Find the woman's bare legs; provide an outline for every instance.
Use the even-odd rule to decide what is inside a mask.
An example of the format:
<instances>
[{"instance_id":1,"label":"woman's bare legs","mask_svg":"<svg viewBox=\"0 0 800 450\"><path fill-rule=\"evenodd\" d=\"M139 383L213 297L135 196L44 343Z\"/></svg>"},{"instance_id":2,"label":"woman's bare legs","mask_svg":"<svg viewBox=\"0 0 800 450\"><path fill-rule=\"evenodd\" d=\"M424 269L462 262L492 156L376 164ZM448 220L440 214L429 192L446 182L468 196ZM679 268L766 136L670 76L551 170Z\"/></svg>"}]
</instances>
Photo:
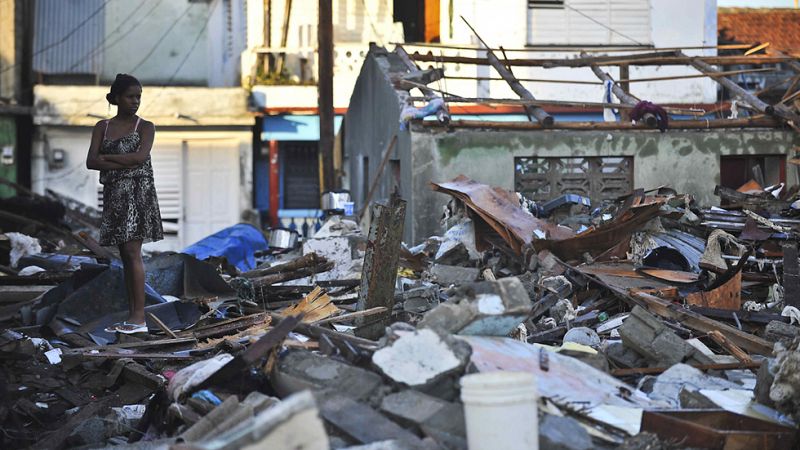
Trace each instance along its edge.
<instances>
[{"instance_id":1,"label":"woman's bare legs","mask_svg":"<svg viewBox=\"0 0 800 450\"><path fill-rule=\"evenodd\" d=\"M120 254L123 264L125 283L128 294L129 310L129 317L127 321L134 324L141 324L145 323L144 305L145 301L144 285L145 283L145 272L141 254L142 240L127 242L119 246Z\"/></svg>"}]
</instances>

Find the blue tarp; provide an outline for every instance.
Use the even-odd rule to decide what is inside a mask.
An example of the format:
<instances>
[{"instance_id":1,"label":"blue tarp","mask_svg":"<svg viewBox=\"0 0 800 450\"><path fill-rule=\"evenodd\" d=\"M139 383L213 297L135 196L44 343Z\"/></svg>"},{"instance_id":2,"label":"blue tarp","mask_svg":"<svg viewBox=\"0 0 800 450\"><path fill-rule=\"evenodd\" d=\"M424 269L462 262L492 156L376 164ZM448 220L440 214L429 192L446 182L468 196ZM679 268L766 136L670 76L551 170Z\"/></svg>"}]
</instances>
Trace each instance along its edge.
<instances>
[{"instance_id":1,"label":"blue tarp","mask_svg":"<svg viewBox=\"0 0 800 450\"><path fill-rule=\"evenodd\" d=\"M210 257L216 257L225 256L228 262L243 271L251 270L256 267L254 252L268 249L268 243L264 235L255 227L249 224L242 223L224 229L201 240L185 248L182 252L193 256L200 260L204 260Z\"/></svg>"}]
</instances>

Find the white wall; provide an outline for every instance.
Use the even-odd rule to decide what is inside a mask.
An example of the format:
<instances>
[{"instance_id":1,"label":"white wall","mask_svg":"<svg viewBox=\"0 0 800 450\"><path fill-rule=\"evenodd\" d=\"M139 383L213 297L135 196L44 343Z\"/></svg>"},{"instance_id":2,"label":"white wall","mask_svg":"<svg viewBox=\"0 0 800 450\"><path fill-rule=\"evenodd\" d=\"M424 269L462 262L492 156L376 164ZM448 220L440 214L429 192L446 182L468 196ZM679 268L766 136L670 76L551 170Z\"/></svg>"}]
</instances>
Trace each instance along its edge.
<instances>
[{"instance_id":1,"label":"white wall","mask_svg":"<svg viewBox=\"0 0 800 450\"><path fill-rule=\"evenodd\" d=\"M447 5L449 0L442 0L441 35L444 42L455 45L478 45L478 41L459 16L463 15L490 46L511 49L525 48L527 0L474 0L454 3L453 35L450 39ZM716 46L716 0L638 0L650 3L652 35L652 44L657 47L698 46ZM659 103L715 103L717 87L716 83L706 78L631 83L630 92L637 97ZM603 96L602 86L537 82L522 82L538 99L600 102ZM466 97L518 98L504 81L444 80L432 86ZM519 78L586 81L595 82L599 81L589 68L563 68L513 67L514 74ZM635 66L630 68L630 78L645 78L700 74L695 69L680 66ZM488 67L463 64L444 64L420 63L421 66L444 66L446 74L451 76L498 77L497 72ZM575 58L580 53L576 51L547 51L507 52L508 58ZM469 50L443 50L407 45L406 49L412 54L415 49L424 54L431 50L436 55L483 57L484 52ZM715 54L715 50L686 50L687 54ZM614 79L619 79L618 70L614 67L603 67ZM487 15L485 11L504 11ZM570 39L564 36L564 44Z\"/></svg>"},{"instance_id":2,"label":"white wall","mask_svg":"<svg viewBox=\"0 0 800 450\"><path fill-rule=\"evenodd\" d=\"M127 0L107 2L105 9L106 41L101 82L106 83L112 81L117 73L132 73L145 84L165 85L171 79L170 85L221 86L239 86L239 56L245 47L246 20L244 14L244 0L180 1ZM227 11L231 11L231 21L227 19Z\"/></svg>"},{"instance_id":3,"label":"white wall","mask_svg":"<svg viewBox=\"0 0 800 450\"><path fill-rule=\"evenodd\" d=\"M252 207L252 134L249 130L231 131L194 131L162 129L157 131L153 149L153 160L154 174L159 191L167 186L172 192L161 192L162 210L166 205L168 196L174 199L173 186L183 190L190 189L192 185L185 179L173 181L166 179L176 174L176 168L159 166L159 152L183 152L180 165L177 169L177 176L184 177L180 169L188 163L187 158L192 158L191 149L212 146L234 156L234 160L227 162L237 167L230 175L237 185L227 187L234 190L233 212L226 215L227 226L240 222L241 214ZM91 136L91 128L68 126L41 126L38 131L34 144L32 159L32 187L35 193L43 193L45 189L50 189L94 207L98 205L99 172L86 169L85 161ZM191 243L180 233L176 236L170 236L163 242L148 246L152 250L179 250ZM49 156L54 149L63 149L66 157L63 168L53 168L48 163ZM184 219L186 212L186 192L181 192L179 201L184 209ZM212 187L221 180L207 179L201 181Z\"/></svg>"}]
</instances>

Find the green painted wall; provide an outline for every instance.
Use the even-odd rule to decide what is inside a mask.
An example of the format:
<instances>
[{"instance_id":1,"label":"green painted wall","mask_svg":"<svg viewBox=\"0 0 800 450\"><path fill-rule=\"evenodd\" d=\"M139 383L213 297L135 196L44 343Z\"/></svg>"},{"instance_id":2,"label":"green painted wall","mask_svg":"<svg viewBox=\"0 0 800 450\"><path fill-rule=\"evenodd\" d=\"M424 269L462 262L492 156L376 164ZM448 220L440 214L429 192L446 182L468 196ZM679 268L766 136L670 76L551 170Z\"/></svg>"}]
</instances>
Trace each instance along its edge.
<instances>
[{"instance_id":1,"label":"green painted wall","mask_svg":"<svg viewBox=\"0 0 800 450\"><path fill-rule=\"evenodd\" d=\"M4 117L0 116L0 151L7 146L12 146L14 149L14 159L13 164L7 165L0 161L0 177L16 183L16 157L17 151L16 146L17 142L16 135L16 124L13 117ZM4 198L15 195L15 191L5 186L0 186L0 197Z\"/></svg>"}]
</instances>

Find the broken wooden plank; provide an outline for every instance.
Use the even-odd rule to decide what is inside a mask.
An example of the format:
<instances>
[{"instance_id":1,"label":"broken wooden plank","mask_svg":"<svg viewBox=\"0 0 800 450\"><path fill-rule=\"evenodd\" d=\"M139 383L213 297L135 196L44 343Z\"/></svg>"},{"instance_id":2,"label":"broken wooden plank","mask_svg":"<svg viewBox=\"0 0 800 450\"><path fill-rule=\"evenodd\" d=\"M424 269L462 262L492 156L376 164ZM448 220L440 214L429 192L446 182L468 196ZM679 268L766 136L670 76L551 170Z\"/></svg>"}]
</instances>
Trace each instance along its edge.
<instances>
[{"instance_id":1,"label":"broken wooden plank","mask_svg":"<svg viewBox=\"0 0 800 450\"><path fill-rule=\"evenodd\" d=\"M269 324L270 317L265 312L227 320L216 323L176 333L180 337L192 337L198 340L219 336L235 332L256 325L264 323L265 326Z\"/></svg>"},{"instance_id":2,"label":"broken wooden plank","mask_svg":"<svg viewBox=\"0 0 800 450\"><path fill-rule=\"evenodd\" d=\"M392 196L388 205L372 204L372 218L368 235L359 295L357 305L358 310L365 310L377 307L383 307L387 308L387 314L382 317L382 322L386 322L394 306L394 291L405 218L406 202L398 197ZM379 335L383 335L383 326L380 326ZM362 326L364 321L359 321Z\"/></svg>"},{"instance_id":3,"label":"broken wooden plank","mask_svg":"<svg viewBox=\"0 0 800 450\"><path fill-rule=\"evenodd\" d=\"M645 305L648 310L662 317L678 321L685 327L704 334L717 329L732 342L751 353L763 355L771 355L773 346L770 342L751 334L709 318L705 317L685 308L654 296L641 292L631 292L631 296Z\"/></svg>"},{"instance_id":4,"label":"broken wooden plank","mask_svg":"<svg viewBox=\"0 0 800 450\"><path fill-rule=\"evenodd\" d=\"M384 313L388 310L384 307L375 307L366 310L349 313L323 319L314 322L313 325L321 325L331 323L335 323L350 320L357 318L366 317L378 314Z\"/></svg>"},{"instance_id":5,"label":"broken wooden plank","mask_svg":"<svg viewBox=\"0 0 800 450\"><path fill-rule=\"evenodd\" d=\"M241 277L250 278L255 278L262 277L266 275L272 275L281 273L292 272L305 268L316 266L327 262L326 258L318 256L316 252L312 252L307 254L286 263L272 266L267 268L259 269L255 269L242 273Z\"/></svg>"},{"instance_id":6,"label":"broken wooden plank","mask_svg":"<svg viewBox=\"0 0 800 450\"><path fill-rule=\"evenodd\" d=\"M166 334L172 338L177 340L178 336L153 313L148 313L149 318Z\"/></svg>"},{"instance_id":7,"label":"broken wooden plank","mask_svg":"<svg viewBox=\"0 0 800 450\"><path fill-rule=\"evenodd\" d=\"M290 332L301 322L303 315L301 314L294 316L290 316L283 318L280 322L257 341L249 346L246 350L229 361L215 372L209 376L201 383L192 388L186 395L216 384L221 383L239 374L262 358L266 357L270 350L281 343Z\"/></svg>"},{"instance_id":8,"label":"broken wooden plank","mask_svg":"<svg viewBox=\"0 0 800 450\"><path fill-rule=\"evenodd\" d=\"M473 27L472 27L462 15L462 19L479 40L483 43L486 48L486 58L489 63L508 84L513 91L523 99L535 100L535 98L516 78L511 71L509 66L507 66L500 61L491 49L480 37ZM554 118L541 108L536 106L524 106L530 116L535 117L538 122L544 126L551 126L554 122Z\"/></svg>"},{"instance_id":9,"label":"broken wooden plank","mask_svg":"<svg viewBox=\"0 0 800 450\"><path fill-rule=\"evenodd\" d=\"M744 89L735 82L724 76L719 75L719 71L708 63L696 57L689 60L690 64L703 73L707 74L715 81L726 88L734 94L744 100L759 112L770 115L776 115L788 121L792 121L796 124L800 124L800 117L789 109L782 105L770 105ZM686 56L682 52L678 52L678 56Z\"/></svg>"},{"instance_id":10,"label":"broken wooden plank","mask_svg":"<svg viewBox=\"0 0 800 450\"><path fill-rule=\"evenodd\" d=\"M340 312L341 310L334 305L326 292L317 286L313 291L306 296L300 301L282 311L282 315L287 316L294 316L303 313L303 323L310 323L320 321Z\"/></svg>"},{"instance_id":11,"label":"broken wooden plank","mask_svg":"<svg viewBox=\"0 0 800 450\"><path fill-rule=\"evenodd\" d=\"M135 342L107 345L95 345L63 350L65 354L74 353L83 353L95 350L135 349L175 345L190 344L198 343L196 339L192 337L185 337L183 338L167 339L159 340Z\"/></svg>"}]
</instances>

